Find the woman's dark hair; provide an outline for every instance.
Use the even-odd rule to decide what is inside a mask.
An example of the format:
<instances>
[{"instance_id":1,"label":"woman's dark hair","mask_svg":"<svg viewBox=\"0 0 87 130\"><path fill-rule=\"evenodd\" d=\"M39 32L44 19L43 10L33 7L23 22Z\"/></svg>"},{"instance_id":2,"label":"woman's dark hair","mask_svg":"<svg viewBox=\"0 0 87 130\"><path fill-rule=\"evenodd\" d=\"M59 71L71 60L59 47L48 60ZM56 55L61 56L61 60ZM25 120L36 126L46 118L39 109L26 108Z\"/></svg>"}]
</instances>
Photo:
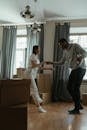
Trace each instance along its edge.
<instances>
[{"instance_id":1,"label":"woman's dark hair","mask_svg":"<svg viewBox=\"0 0 87 130\"><path fill-rule=\"evenodd\" d=\"M61 38L59 41L60 44L67 43L69 42L64 38Z\"/></svg>"},{"instance_id":2,"label":"woman's dark hair","mask_svg":"<svg viewBox=\"0 0 87 130\"><path fill-rule=\"evenodd\" d=\"M37 45L33 46L33 50L32 53L36 55L37 52L35 51L37 51L39 47L40 46Z\"/></svg>"}]
</instances>

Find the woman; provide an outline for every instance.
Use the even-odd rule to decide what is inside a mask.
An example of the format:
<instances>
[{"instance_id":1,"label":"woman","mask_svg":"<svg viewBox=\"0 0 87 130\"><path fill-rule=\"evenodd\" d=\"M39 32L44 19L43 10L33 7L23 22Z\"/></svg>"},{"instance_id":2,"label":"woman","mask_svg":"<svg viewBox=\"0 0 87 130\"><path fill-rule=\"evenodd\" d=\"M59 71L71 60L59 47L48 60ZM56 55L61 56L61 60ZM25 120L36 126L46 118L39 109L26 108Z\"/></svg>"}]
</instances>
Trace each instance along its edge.
<instances>
[{"instance_id":1,"label":"woman","mask_svg":"<svg viewBox=\"0 0 87 130\"><path fill-rule=\"evenodd\" d=\"M33 46L33 48L32 55L30 56L28 70L29 78L31 79L30 94L32 97L34 101L38 108L38 111L41 112L45 112L47 111L43 109L41 105L43 102L44 101L40 98L37 86L37 82L36 81L38 70L42 68L43 63L40 63L38 56L40 53L40 49L38 45L37 45Z\"/></svg>"}]
</instances>

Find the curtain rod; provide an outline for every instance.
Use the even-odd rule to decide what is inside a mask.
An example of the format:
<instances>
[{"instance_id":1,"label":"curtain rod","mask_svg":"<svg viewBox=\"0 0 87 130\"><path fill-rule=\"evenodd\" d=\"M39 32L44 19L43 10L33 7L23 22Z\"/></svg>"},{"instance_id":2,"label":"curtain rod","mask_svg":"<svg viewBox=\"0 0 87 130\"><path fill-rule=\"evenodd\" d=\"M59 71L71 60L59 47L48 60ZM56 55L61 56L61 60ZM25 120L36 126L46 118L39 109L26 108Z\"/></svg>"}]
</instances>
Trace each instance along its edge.
<instances>
[{"instance_id":1,"label":"curtain rod","mask_svg":"<svg viewBox=\"0 0 87 130\"><path fill-rule=\"evenodd\" d=\"M0 26L24 26L33 24L35 22L30 22L32 23L22 23L16 24L18 23L6 24L0 24ZM37 22L35 23L42 24L47 23L45 22Z\"/></svg>"},{"instance_id":2,"label":"curtain rod","mask_svg":"<svg viewBox=\"0 0 87 130\"><path fill-rule=\"evenodd\" d=\"M24 26L32 24L31 23L29 24L30 23L26 24L21 23L19 24L13 23L15 24L0 24L0 26Z\"/></svg>"},{"instance_id":3,"label":"curtain rod","mask_svg":"<svg viewBox=\"0 0 87 130\"><path fill-rule=\"evenodd\" d=\"M61 24L68 23L72 23L69 21L58 21L54 23L57 24Z\"/></svg>"}]
</instances>

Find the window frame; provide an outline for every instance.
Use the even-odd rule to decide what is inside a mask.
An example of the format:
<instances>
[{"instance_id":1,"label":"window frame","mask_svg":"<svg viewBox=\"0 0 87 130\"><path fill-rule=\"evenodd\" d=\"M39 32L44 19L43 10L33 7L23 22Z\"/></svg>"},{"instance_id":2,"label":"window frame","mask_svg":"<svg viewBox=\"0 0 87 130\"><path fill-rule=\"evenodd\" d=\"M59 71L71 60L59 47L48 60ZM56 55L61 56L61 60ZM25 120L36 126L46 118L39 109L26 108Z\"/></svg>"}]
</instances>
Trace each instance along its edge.
<instances>
[{"instance_id":1,"label":"window frame","mask_svg":"<svg viewBox=\"0 0 87 130\"><path fill-rule=\"evenodd\" d=\"M16 36L16 40L17 38L21 38L25 37L27 40L27 34L23 35L25 34L21 35L17 34ZM26 67L26 57L25 60L24 67ZM21 49L17 49L16 47L16 51L19 50L24 50L20 48ZM26 51L25 53L25 58L26 56ZM26 50L27 52L27 48L25 48ZM17 42L16 43L17 45Z\"/></svg>"},{"instance_id":2,"label":"window frame","mask_svg":"<svg viewBox=\"0 0 87 130\"><path fill-rule=\"evenodd\" d=\"M21 38L25 37L26 38L26 42L27 42L27 33L25 34L21 35L23 34L16 34L16 46L17 44L17 38ZM14 67L13 75L17 73L17 68L15 67L17 67L15 62L13 69ZM15 53L15 59L14 59L16 63L16 51L20 50L24 50L21 48L16 48ZM26 57L27 47L24 49L26 50L25 55L25 62L24 60L25 64L24 62L24 67L26 67ZM25 29L26 31L26 27L24 28L16 28L19 30ZM26 43L26 44L27 44L28 43Z\"/></svg>"}]
</instances>

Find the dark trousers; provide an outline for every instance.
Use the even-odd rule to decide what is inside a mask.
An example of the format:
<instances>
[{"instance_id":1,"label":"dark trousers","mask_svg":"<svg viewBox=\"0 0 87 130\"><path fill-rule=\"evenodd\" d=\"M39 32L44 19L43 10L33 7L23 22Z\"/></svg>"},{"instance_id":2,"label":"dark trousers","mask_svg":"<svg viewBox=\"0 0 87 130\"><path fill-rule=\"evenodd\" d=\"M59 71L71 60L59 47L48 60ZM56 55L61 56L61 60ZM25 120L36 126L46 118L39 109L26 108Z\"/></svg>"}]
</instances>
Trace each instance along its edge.
<instances>
[{"instance_id":1,"label":"dark trousers","mask_svg":"<svg viewBox=\"0 0 87 130\"><path fill-rule=\"evenodd\" d=\"M67 88L75 104L75 109L79 110L80 104L80 87L84 74L85 76L86 69L78 68L76 69L71 71L71 74L70 74L68 83Z\"/></svg>"}]
</instances>

